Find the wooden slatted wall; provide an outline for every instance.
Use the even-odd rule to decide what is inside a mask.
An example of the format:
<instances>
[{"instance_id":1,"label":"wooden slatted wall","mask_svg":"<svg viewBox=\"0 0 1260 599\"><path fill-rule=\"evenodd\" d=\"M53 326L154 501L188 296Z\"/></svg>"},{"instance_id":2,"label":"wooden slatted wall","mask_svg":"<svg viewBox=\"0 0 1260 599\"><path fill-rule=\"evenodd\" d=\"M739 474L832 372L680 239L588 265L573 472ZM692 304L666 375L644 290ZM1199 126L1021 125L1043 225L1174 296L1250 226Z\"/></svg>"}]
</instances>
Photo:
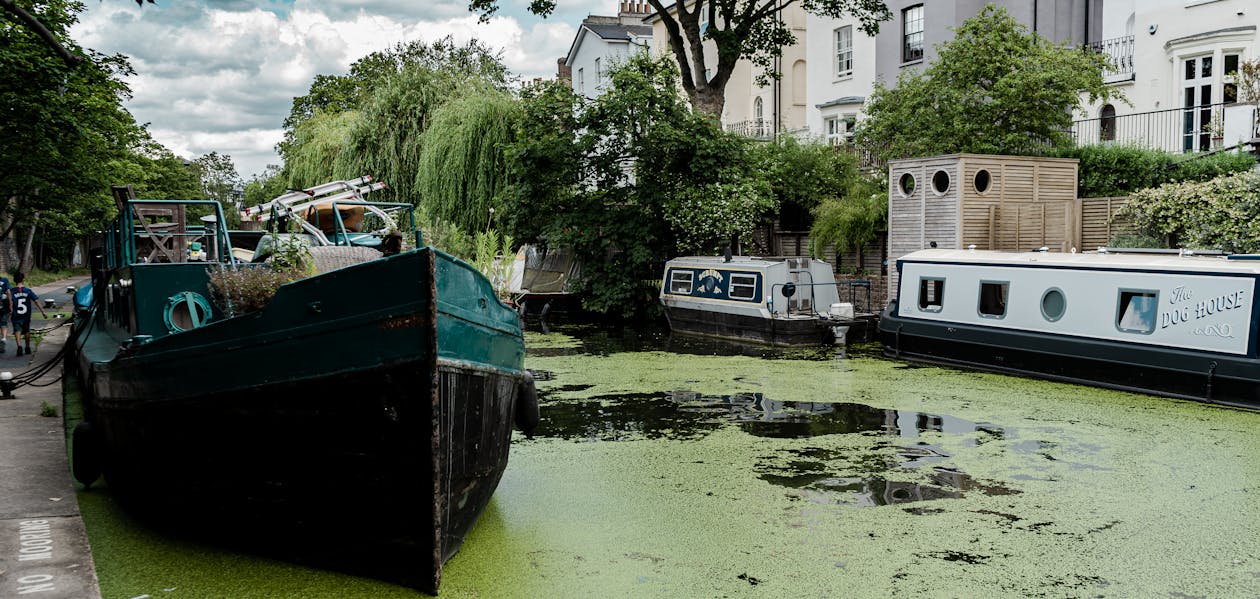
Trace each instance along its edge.
<instances>
[{"instance_id":1,"label":"wooden slatted wall","mask_svg":"<svg viewBox=\"0 0 1260 599\"><path fill-rule=\"evenodd\" d=\"M1131 223L1121 220L1116 222L1115 217L1117 211L1130 199L1126 197L1101 197L1097 198L1083 198L1079 199L1081 219L1081 250L1094 250L1100 247L1112 245L1111 240L1119 234L1134 233Z\"/></svg>"}]
</instances>

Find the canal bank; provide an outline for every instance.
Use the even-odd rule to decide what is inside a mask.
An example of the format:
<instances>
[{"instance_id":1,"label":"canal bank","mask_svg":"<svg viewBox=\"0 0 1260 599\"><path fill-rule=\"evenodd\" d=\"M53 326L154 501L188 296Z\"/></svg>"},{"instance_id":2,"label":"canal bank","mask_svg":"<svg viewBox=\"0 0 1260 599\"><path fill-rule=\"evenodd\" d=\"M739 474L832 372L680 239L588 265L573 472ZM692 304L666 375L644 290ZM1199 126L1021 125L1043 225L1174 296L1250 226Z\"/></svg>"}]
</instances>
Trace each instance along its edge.
<instances>
[{"instance_id":1,"label":"canal bank","mask_svg":"<svg viewBox=\"0 0 1260 599\"><path fill-rule=\"evenodd\" d=\"M0 399L0 505L0 597L23 597L92 599L100 597L93 559L68 465L62 411L61 367L56 366L12 392L13 399ZM17 379L54 359L64 345L69 329L65 319L41 320L36 316L31 329L46 331L33 354L17 356L11 334L4 354L0 354L0 372L11 372ZM42 299L54 299L60 312L69 301L65 286L79 284L73 279L34 288Z\"/></svg>"}]
</instances>

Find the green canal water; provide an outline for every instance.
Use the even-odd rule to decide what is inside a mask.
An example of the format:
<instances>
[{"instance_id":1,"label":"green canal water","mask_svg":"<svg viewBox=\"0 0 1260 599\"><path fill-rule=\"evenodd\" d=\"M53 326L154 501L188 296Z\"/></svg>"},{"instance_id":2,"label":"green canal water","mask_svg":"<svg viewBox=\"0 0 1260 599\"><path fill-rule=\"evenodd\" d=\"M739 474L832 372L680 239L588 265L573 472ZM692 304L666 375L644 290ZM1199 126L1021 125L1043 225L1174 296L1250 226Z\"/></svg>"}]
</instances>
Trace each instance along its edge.
<instances>
[{"instance_id":1,"label":"green canal water","mask_svg":"<svg viewBox=\"0 0 1260 599\"><path fill-rule=\"evenodd\" d=\"M516 437L509 466L488 508L458 554L445 565L442 597L1257 597L1260 584L1260 414L1155 397L950 369L911 366L878 356L878 346L796 351L737 349L660 334L575 325L527 335L527 364L539 381L542 421L535 438ZM421 594L398 586L235 553L151 531L117 508L103 489L78 494L106 599L205 597L417 597ZM365 514L365 526L388 523Z\"/></svg>"}]
</instances>

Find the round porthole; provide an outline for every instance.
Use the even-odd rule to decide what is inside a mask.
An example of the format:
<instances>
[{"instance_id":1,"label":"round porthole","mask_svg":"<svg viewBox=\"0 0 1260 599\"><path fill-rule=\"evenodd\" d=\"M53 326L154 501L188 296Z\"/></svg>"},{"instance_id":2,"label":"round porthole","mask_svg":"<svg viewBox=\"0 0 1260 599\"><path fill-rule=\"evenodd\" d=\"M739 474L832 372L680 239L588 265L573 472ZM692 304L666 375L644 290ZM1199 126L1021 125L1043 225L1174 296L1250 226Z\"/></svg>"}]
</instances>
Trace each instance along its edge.
<instances>
[{"instance_id":1,"label":"round porthole","mask_svg":"<svg viewBox=\"0 0 1260 599\"><path fill-rule=\"evenodd\" d=\"M174 333L185 331L201 327L209 321L213 313L209 301L199 293L185 291L174 295L169 298L164 310L163 319L169 332Z\"/></svg>"},{"instance_id":2,"label":"round porthole","mask_svg":"<svg viewBox=\"0 0 1260 599\"><path fill-rule=\"evenodd\" d=\"M987 191L991 182L991 178L990 173L986 170L982 169L976 172L973 183L976 191L979 193L983 193Z\"/></svg>"},{"instance_id":3,"label":"round porthole","mask_svg":"<svg viewBox=\"0 0 1260 599\"><path fill-rule=\"evenodd\" d=\"M932 180L932 186L937 195L944 195L949 189L951 183L949 174L943 170L939 170L934 173Z\"/></svg>"},{"instance_id":4,"label":"round porthole","mask_svg":"<svg viewBox=\"0 0 1260 599\"><path fill-rule=\"evenodd\" d=\"M1059 320L1064 315L1066 308L1066 300L1062 291L1057 288L1051 288L1044 293L1041 300L1041 311L1044 318L1048 321L1053 322Z\"/></svg>"},{"instance_id":5,"label":"round porthole","mask_svg":"<svg viewBox=\"0 0 1260 599\"><path fill-rule=\"evenodd\" d=\"M909 173L903 173L899 179L898 184L899 189L902 195L907 197L913 194L916 184L914 176Z\"/></svg>"}]
</instances>

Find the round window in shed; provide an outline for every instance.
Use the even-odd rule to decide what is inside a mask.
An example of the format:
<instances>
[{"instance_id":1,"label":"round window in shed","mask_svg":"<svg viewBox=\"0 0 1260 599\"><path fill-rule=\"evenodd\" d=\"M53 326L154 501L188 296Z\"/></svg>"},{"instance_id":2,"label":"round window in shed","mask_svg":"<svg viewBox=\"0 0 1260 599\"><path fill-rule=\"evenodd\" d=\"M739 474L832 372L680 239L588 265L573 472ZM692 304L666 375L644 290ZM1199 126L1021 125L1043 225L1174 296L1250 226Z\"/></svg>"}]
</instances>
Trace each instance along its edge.
<instances>
[{"instance_id":1,"label":"round window in shed","mask_svg":"<svg viewBox=\"0 0 1260 599\"><path fill-rule=\"evenodd\" d=\"M1044 317L1047 321L1054 322L1062 318L1066 309L1066 300L1062 291L1057 288L1050 288L1043 294L1041 302L1041 311Z\"/></svg>"},{"instance_id":2,"label":"round window in shed","mask_svg":"<svg viewBox=\"0 0 1260 599\"><path fill-rule=\"evenodd\" d=\"M990 188L991 178L989 171L982 169L976 172L974 179L974 184L975 190L979 193L984 193Z\"/></svg>"},{"instance_id":3,"label":"round window in shed","mask_svg":"<svg viewBox=\"0 0 1260 599\"><path fill-rule=\"evenodd\" d=\"M950 180L950 176L945 170L939 170L934 173L932 180L932 185L935 192L939 195L945 194L949 189L951 181Z\"/></svg>"},{"instance_id":4,"label":"round window in shed","mask_svg":"<svg viewBox=\"0 0 1260 599\"><path fill-rule=\"evenodd\" d=\"M916 184L914 177L911 173L903 173L899 179L898 186L902 195L907 197L913 194Z\"/></svg>"}]
</instances>

